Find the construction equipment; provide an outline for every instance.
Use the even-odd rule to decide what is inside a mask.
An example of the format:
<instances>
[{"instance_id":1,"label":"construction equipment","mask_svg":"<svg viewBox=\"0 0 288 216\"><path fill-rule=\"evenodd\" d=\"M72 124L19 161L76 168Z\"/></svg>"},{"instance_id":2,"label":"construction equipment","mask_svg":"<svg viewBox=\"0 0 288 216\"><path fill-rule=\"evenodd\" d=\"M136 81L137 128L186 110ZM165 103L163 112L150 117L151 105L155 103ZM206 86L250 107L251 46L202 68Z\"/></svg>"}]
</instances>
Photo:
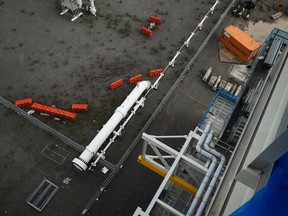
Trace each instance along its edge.
<instances>
[{"instance_id":1,"label":"construction equipment","mask_svg":"<svg viewBox=\"0 0 288 216\"><path fill-rule=\"evenodd\" d=\"M212 87L215 83L217 79L217 77L215 76L211 76L211 77L208 83L208 86Z\"/></svg>"},{"instance_id":2,"label":"construction equipment","mask_svg":"<svg viewBox=\"0 0 288 216\"><path fill-rule=\"evenodd\" d=\"M69 14L72 16L71 21L75 21L78 18L83 15L82 10L84 10L89 11L92 15L96 16L96 11L97 11L95 7L94 0L84 0L84 2L81 0L60 0L62 11L60 14L61 16L65 14Z\"/></svg>"},{"instance_id":3,"label":"construction equipment","mask_svg":"<svg viewBox=\"0 0 288 216\"><path fill-rule=\"evenodd\" d=\"M227 81L222 79L219 84L218 89L224 89L227 83Z\"/></svg>"},{"instance_id":4,"label":"construction equipment","mask_svg":"<svg viewBox=\"0 0 288 216\"><path fill-rule=\"evenodd\" d=\"M280 1L276 2L273 4L273 9L277 10L278 11L282 11L283 7L284 9L284 4Z\"/></svg>"},{"instance_id":5,"label":"construction equipment","mask_svg":"<svg viewBox=\"0 0 288 216\"><path fill-rule=\"evenodd\" d=\"M209 67L204 76L202 80L202 81L206 82L208 79L212 71L212 67Z\"/></svg>"},{"instance_id":6,"label":"construction equipment","mask_svg":"<svg viewBox=\"0 0 288 216\"><path fill-rule=\"evenodd\" d=\"M256 0L249 0L247 1L241 2L241 1L234 7L232 9L232 14L237 17L242 17L247 20L250 18L250 10L254 8L255 6L255 4Z\"/></svg>"},{"instance_id":7,"label":"construction equipment","mask_svg":"<svg viewBox=\"0 0 288 216\"><path fill-rule=\"evenodd\" d=\"M221 82L221 76L218 76L217 80L213 87L212 88L213 91L216 91L220 82Z\"/></svg>"}]
</instances>

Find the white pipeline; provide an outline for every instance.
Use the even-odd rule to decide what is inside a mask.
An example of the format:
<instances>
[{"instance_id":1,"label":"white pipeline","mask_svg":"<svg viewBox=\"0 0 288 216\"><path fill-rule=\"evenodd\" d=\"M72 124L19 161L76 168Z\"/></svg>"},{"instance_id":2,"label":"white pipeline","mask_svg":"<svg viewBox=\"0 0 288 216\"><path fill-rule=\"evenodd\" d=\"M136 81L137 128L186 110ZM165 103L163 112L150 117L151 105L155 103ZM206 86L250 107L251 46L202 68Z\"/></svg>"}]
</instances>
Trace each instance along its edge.
<instances>
[{"instance_id":1,"label":"white pipeline","mask_svg":"<svg viewBox=\"0 0 288 216\"><path fill-rule=\"evenodd\" d=\"M219 165L218 166L208 187L206 192L197 211L196 216L201 216L206 206L213 189L220 175L222 169L224 165L226 160L225 156L218 152L214 149L209 146L208 143L205 142L204 146L205 150L214 155L218 158L220 159Z\"/></svg>"},{"instance_id":2,"label":"white pipeline","mask_svg":"<svg viewBox=\"0 0 288 216\"><path fill-rule=\"evenodd\" d=\"M126 119L122 125L120 125L118 130L113 132L114 136L109 140L109 142L103 150L101 150L101 152L97 157L95 161L91 163L91 167L89 168L90 170L93 166L97 166L96 165L101 158L105 159L105 156L106 152L108 149L114 142L117 137L122 135L122 131L123 131L126 125L130 120L139 108L140 107L144 107L145 96L144 96L139 100L137 101L133 109L130 114Z\"/></svg>"},{"instance_id":3,"label":"white pipeline","mask_svg":"<svg viewBox=\"0 0 288 216\"><path fill-rule=\"evenodd\" d=\"M217 0L212 7L211 7L209 12L212 14L214 13L215 8L220 1L218 0Z\"/></svg>"},{"instance_id":4,"label":"white pipeline","mask_svg":"<svg viewBox=\"0 0 288 216\"><path fill-rule=\"evenodd\" d=\"M82 153L79 157L80 158L75 158L72 162L75 167L81 171L85 171L87 169L87 165L94 155L95 155L106 140L114 130L116 127L127 114L128 112L142 94L144 91L150 88L151 84L149 81L141 81L143 82L139 82L132 92L131 92L125 100L115 111L115 112L99 132Z\"/></svg>"},{"instance_id":5,"label":"white pipeline","mask_svg":"<svg viewBox=\"0 0 288 216\"><path fill-rule=\"evenodd\" d=\"M194 212L197 205L207 185L209 180L212 175L217 164L217 160L215 156L203 149L201 147L204 141L205 140L205 144L208 145L211 141L213 137L213 134L211 133L210 132L206 140L204 139L206 138L207 134L211 127L211 122L209 122L204 131L201 137L196 146L196 149L198 153L212 161L206 174L192 202L191 206L190 206L186 215L187 216L191 216Z\"/></svg>"}]
</instances>

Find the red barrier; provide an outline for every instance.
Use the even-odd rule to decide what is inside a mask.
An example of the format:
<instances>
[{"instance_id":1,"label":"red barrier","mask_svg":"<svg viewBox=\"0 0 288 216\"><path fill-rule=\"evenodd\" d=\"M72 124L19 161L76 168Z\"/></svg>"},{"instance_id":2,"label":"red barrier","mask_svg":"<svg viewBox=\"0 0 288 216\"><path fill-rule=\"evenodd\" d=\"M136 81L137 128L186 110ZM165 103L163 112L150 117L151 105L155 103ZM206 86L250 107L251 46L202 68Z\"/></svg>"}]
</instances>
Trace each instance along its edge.
<instances>
[{"instance_id":1,"label":"red barrier","mask_svg":"<svg viewBox=\"0 0 288 216\"><path fill-rule=\"evenodd\" d=\"M148 75L151 77L158 76L163 72L163 69L157 69L155 70L151 70Z\"/></svg>"},{"instance_id":2,"label":"red barrier","mask_svg":"<svg viewBox=\"0 0 288 216\"><path fill-rule=\"evenodd\" d=\"M159 17L154 16L150 16L149 19L150 22L155 22L153 23L160 24L161 22L161 18Z\"/></svg>"},{"instance_id":3,"label":"red barrier","mask_svg":"<svg viewBox=\"0 0 288 216\"><path fill-rule=\"evenodd\" d=\"M142 80L142 74L140 74L134 77L136 78L137 82Z\"/></svg>"},{"instance_id":4,"label":"red barrier","mask_svg":"<svg viewBox=\"0 0 288 216\"><path fill-rule=\"evenodd\" d=\"M73 112L84 111L88 111L88 106L89 108L88 104L72 104L72 108L71 106Z\"/></svg>"},{"instance_id":5,"label":"red barrier","mask_svg":"<svg viewBox=\"0 0 288 216\"><path fill-rule=\"evenodd\" d=\"M129 84L132 85L136 83L137 81L135 77L133 77L129 79Z\"/></svg>"},{"instance_id":6,"label":"red barrier","mask_svg":"<svg viewBox=\"0 0 288 216\"><path fill-rule=\"evenodd\" d=\"M137 82L142 80L142 74L140 74L138 75L133 77L129 79L129 84L131 85L137 83Z\"/></svg>"},{"instance_id":7,"label":"red barrier","mask_svg":"<svg viewBox=\"0 0 288 216\"><path fill-rule=\"evenodd\" d=\"M77 114L73 113L67 111L65 111L61 113L62 116L66 118L71 120L75 120L76 119L76 115Z\"/></svg>"},{"instance_id":8,"label":"red barrier","mask_svg":"<svg viewBox=\"0 0 288 216\"><path fill-rule=\"evenodd\" d=\"M123 79L120 79L110 84L110 89L113 90L116 88L121 87L119 86L123 85Z\"/></svg>"},{"instance_id":9,"label":"red barrier","mask_svg":"<svg viewBox=\"0 0 288 216\"><path fill-rule=\"evenodd\" d=\"M152 36L152 31L145 27L142 27L141 32L147 36L147 37L151 38Z\"/></svg>"},{"instance_id":10,"label":"red barrier","mask_svg":"<svg viewBox=\"0 0 288 216\"><path fill-rule=\"evenodd\" d=\"M123 85L123 79L120 79L116 81L116 82L118 86L118 87L122 85Z\"/></svg>"},{"instance_id":11,"label":"red barrier","mask_svg":"<svg viewBox=\"0 0 288 216\"><path fill-rule=\"evenodd\" d=\"M32 105L33 103L32 98L25 98L27 99L17 100L15 102L15 106L20 107L28 107Z\"/></svg>"},{"instance_id":12,"label":"red barrier","mask_svg":"<svg viewBox=\"0 0 288 216\"><path fill-rule=\"evenodd\" d=\"M31 107L34 110L41 112L48 113L48 114L60 117L63 117L71 120L75 120L77 116L76 114L62 109L56 108L49 106L37 103L33 103Z\"/></svg>"},{"instance_id":13,"label":"red barrier","mask_svg":"<svg viewBox=\"0 0 288 216\"><path fill-rule=\"evenodd\" d=\"M117 84L118 83L114 82L110 84L110 89L113 90L116 88L117 88Z\"/></svg>"}]
</instances>

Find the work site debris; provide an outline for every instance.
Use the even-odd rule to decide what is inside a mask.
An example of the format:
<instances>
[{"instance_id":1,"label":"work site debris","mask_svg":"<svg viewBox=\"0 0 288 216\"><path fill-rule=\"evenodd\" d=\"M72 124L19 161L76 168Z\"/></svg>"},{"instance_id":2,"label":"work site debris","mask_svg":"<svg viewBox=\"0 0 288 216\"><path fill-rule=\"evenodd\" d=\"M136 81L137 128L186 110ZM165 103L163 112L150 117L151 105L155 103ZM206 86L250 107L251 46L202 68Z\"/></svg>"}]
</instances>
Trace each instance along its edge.
<instances>
[{"instance_id":1,"label":"work site debris","mask_svg":"<svg viewBox=\"0 0 288 216\"><path fill-rule=\"evenodd\" d=\"M64 179L63 182L64 184L68 185L71 180L72 179L68 177Z\"/></svg>"},{"instance_id":2,"label":"work site debris","mask_svg":"<svg viewBox=\"0 0 288 216\"><path fill-rule=\"evenodd\" d=\"M280 18L283 14L280 12L278 12L272 15L271 16L272 19L274 20Z\"/></svg>"},{"instance_id":3,"label":"work site debris","mask_svg":"<svg viewBox=\"0 0 288 216\"><path fill-rule=\"evenodd\" d=\"M234 64L232 69L230 73L230 75L235 81L239 83L243 83L245 80L248 74L248 69L246 65L238 65Z\"/></svg>"},{"instance_id":4,"label":"work site debris","mask_svg":"<svg viewBox=\"0 0 288 216\"><path fill-rule=\"evenodd\" d=\"M87 104L72 104L71 108L73 112L86 111L88 111L89 105Z\"/></svg>"},{"instance_id":5,"label":"work site debris","mask_svg":"<svg viewBox=\"0 0 288 216\"><path fill-rule=\"evenodd\" d=\"M151 38L153 34L152 30L154 30L157 24L158 26L161 22L161 18L159 17L154 16L150 16L149 18L149 22L150 22L149 26L145 27L146 26L142 26L141 31L143 34L150 38Z\"/></svg>"},{"instance_id":6,"label":"work site debris","mask_svg":"<svg viewBox=\"0 0 288 216\"><path fill-rule=\"evenodd\" d=\"M212 71L212 67L209 67L204 76L202 80L202 81L206 82L208 79Z\"/></svg>"},{"instance_id":7,"label":"work site debris","mask_svg":"<svg viewBox=\"0 0 288 216\"><path fill-rule=\"evenodd\" d=\"M77 115L74 113L61 109L52 107L53 106L49 106L37 103L33 103L31 107L34 110L51 115L58 116L58 117L62 117L66 118L70 120L75 120Z\"/></svg>"},{"instance_id":8,"label":"work site debris","mask_svg":"<svg viewBox=\"0 0 288 216\"><path fill-rule=\"evenodd\" d=\"M30 107L33 103L32 98L25 98L27 99L17 100L15 102L15 106L20 107Z\"/></svg>"}]
</instances>

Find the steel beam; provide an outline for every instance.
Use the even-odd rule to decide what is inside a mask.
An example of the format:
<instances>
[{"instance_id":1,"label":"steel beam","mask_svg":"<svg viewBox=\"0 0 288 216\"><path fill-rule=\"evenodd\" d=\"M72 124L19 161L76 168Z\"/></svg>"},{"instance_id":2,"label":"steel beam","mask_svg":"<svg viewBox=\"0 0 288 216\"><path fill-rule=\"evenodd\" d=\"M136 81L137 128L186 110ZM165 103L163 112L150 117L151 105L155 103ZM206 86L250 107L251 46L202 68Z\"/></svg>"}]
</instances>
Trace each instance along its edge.
<instances>
[{"instance_id":1,"label":"steel beam","mask_svg":"<svg viewBox=\"0 0 288 216\"><path fill-rule=\"evenodd\" d=\"M194 195L197 193L198 189L194 186L190 184L181 178L175 175L172 175L169 179L169 180L182 188L187 191L193 194ZM151 163L144 159L143 159L141 155L139 155L138 158L138 162L148 168L155 172L163 177L165 177L167 173L168 172L164 170Z\"/></svg>"}]
</instances>

